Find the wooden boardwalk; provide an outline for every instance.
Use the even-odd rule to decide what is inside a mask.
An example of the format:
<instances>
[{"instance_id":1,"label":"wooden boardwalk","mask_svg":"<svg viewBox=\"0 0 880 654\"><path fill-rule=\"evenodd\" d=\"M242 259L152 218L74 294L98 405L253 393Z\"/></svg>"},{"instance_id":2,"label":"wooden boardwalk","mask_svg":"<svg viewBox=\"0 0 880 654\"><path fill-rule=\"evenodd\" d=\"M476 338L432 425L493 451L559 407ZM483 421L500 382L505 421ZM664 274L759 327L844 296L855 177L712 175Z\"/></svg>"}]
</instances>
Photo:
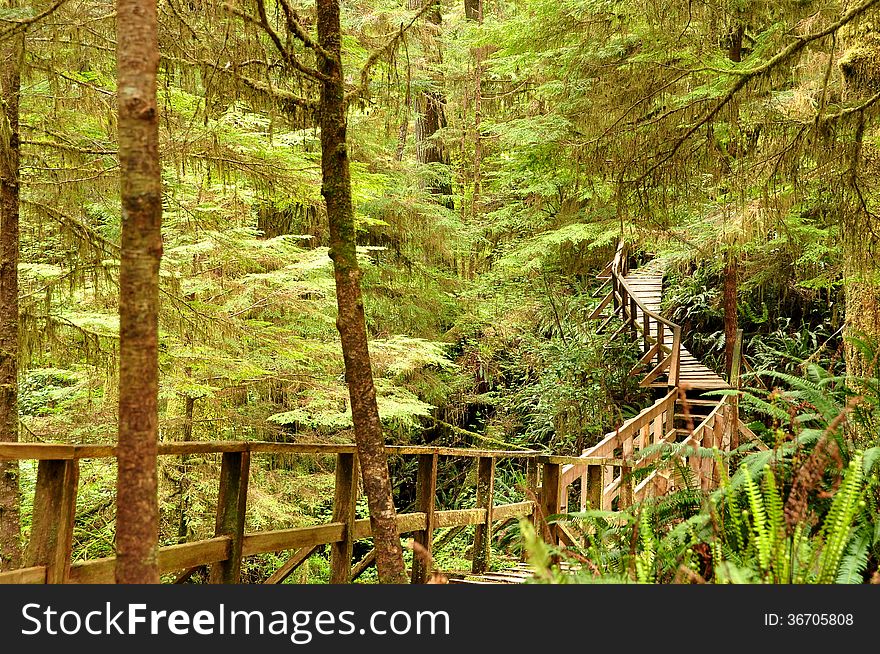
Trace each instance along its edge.
<instances>
[{"instance_id":1,"label":"wooden boardwalk","mask_svg":"<svg viewBox=\"0 0 880 654\"><path fill-rule=\"evenodd\" d=\"M485 450L423 446L387 446L386 455L416 458L416 500L413 511L396 515L401 534L411 534L427 556L412 565L412 582L427 583L436 529L474 527L472 571L448 576L450 583L481 584L521 584L534 576L534 570L524 562L506 570L489 572L493 531L509 521L528 518L552 546L575 547L577 539L562 522L545 521L545 517L566 513L574 496L578 507L620 511L645 498L662 495L687 483L709 491L720 480L717 457L700 455L708 449L728 450L737 446L740 435L755 438L739 420L735 395L700 398L687 392L729 388L727 382L693 357L682 345L682 328L660 314L663 272L656 261L629 272L623 243L601 278L610 289L591 316L603 320L600 331L620 320L609 340L625 335L641 343L642 358L629 374L641 376L640 385L661 390L655 402L608 434L579 457L532 451ZM157 553L160 572L183 584L198 570L209 570L210 583L239 583L244 558L268 552L287 552L288 559L264 583L281 583L321 547L329 546L330 582L350 583L375 559L368 554L355 564L353 542L371 537L370 519L357 519L355 511L359 492L357 450L354 444L320 444L238 441L198 442L160 442L158 456L202 455L219 461L215 531L198 540L161 547ZM116 446L0 442L0 460L39 462L30 528L23 568L0 572L0 583L114 583L115 557L72 561L81 460L116 458ZM322 524L247 532L248 489L252 457L281 455L336 456L336 477L332 518ZM475 507L466 509L437 506L438 461L450 457L473 467L476 480ZM497 504L495 493L496 461L525 478L528 491L523 501ZM654 466L663 443L677 448L663 466ZM642 476L632 474L634 470L649 466ZM680 472L690 468L686 481Z\"/></svg>"},{"instance_id":2,"label":"wooden boardwalk","mask_svg":"<svg viewBox=\"0 0 880 654\"><path fill-rule=\"evenodd\" d=\"M642 325L645 321L645 312L643 308L647 309L649 321L651 313L660 314L663 288L663 269L652 262L646 266L626 274L624 278L632 296L638 300L635 307L636 323ZM679 369L678 386L687 389L698 391L727 389L731 386L720 376L701 362L686 349L683 344L678 344ZM673 348L673 332L663 331L663 347Z\"/></svg>"},{"instance_id":3,"label":"wooden boardwalk","mask_svg":"<svg viewBox=\"0 0 880 654\"><path fill-rule=\"evenodd\" d=\"M639 456L641 450L661 443L726 450L737 446L740 434L755 438L739 420L736 400L730 395L700 397L706 392L732 388L727 381L696 358L685 348L683 328L661 315L664 270L661 262L654 260L632 271L628 270L625 245L621 243L613 261L598 278L606 280L601 289L611 286L590 317L603 320L598 331L605 330L617 316L622 324L609 336L609 341L626 334L642 343L642 358L629 374L644 375L639 383L646 387L664 389L666 394L612 432L578 458L569 461L560 470L559 492L555 505L546 508L545 515L564 513L568 510L569 486L580 479L580 511L590 506L606 510L620 509L635 501L664 494L683 483L667 470L656 469L636 486L631 486L631 467L592 466L578 462L617 456L646 466L658 457L656 453ZM510 570L466 576L449 582L475 584L523 583L534 576L534 571L525 563ZM709 490L717 484L719 470L714 460L693 455L685 457L702 490ZM562 544L575 545L573 537L561 524L554 536Z\"/></svg>"}]
</instances>

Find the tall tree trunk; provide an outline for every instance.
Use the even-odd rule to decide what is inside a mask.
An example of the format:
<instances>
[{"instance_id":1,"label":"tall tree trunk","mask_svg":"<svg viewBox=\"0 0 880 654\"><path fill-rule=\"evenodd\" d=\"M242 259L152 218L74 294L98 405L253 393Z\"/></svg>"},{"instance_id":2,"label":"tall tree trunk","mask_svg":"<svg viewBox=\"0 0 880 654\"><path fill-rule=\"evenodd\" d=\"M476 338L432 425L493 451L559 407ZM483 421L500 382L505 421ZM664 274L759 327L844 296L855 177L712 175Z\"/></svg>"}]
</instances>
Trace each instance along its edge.
<instances>
[{"instance_id":1,"label":"tall tree trunk","mask_svg":"<svg viewBox=\"0 0 880 654\"><path fill-rule=\"evenodd\" d=\"M322 192L328 212L330 239L330 255L334 265L338 312L337 327L340 334L353 417L355 436L365 490L369 504L371 525L376 550L379 578L382 583L407 583L381 423L379 415L369 353L357 255L348 153L344 80L341 61L341 32L338 0L316 0L319 43L331 56L318 58L320 71L330 79L322 84L320 112L322 159Z\"/></svg>"},{"instance_id":2,"label":"tall tree trunk","mask_svg":"<svg viewBox=\"0 0 880 654\"><path fill-rule=\"evenodd\" d=\"M742 54L743 40L745 32L745 25L739 21L731 32L730 36L731 40L729 49L728 56L731 61L738 62L742 62Z\"/></svg>"},{"instance_id":3,"label":"tall tree trunk","mask_svg":"<svg viewBox=\"0 0 880 654\"><path fill-rule=\"evenodd\" d=\"M483 192L483 144L482 133L483 111L483 60L486 56L486 49L483 45L473 50L474 58L474 192L471 204L471 218L477 219L480 208L480 197ZM477 21L481 26L483 22L483 0L465 0L464 7L464 12L468 19Z\"/></svg>"},{"instance_id":4,"label":"tall tree trunk","mask_svg":"<svg viewBox=\"0 0 880 654\"><path fill-rule=\"evenodd\" d=\"M845 302L845 354L846 368L853 391L858 394L873 394L871 387L860 382L859 378L879 376L880 366L880 267L876 259L880 246L880 241L864 223L873 220L873 216L865 216L859 186L863 168L862 148L869 122L864 111L857 114L850 156L845 203L841 208L841 215L848 215L842 231ZM859 101L875 93L880 80L880 42L875 29L851 41L841 60L848 62L840 67L844 80L844 94L848 102ZM877 426L868 424L863 420L850 422L849 430L852 437L864 443L876 438ZM868 352L859 347L855 340L867 343ZM871 418L867 411L863 418Z\"/></svg>"},{"instance_id":5,"label":"tall tree trunk","mask_svg":"<svg viewBox=\"0 0 880 654\"><path fill-rule=\"evenodd\" d=\"M117 488L116 583L158 583L157 549L158 543L157 452L158 432L158 347L159 269L162 253L161 224L161 166L159 157L156 82L158 66L157 0L117 0L118 133L122 206L122 244L120 274L120 349L118 475Z\"/></svg>"},{"instance_id":6,"label":"tall tree trunk","mask_svg":"<svg viewBox=\"0 0 880 654\"><path fill-rule=\"evenodd\" d=\"M445 111L446 100L442 92L434 88L427 88L416 93L413 99L415 122L414 134L416 142L416 154L418 162L424 164L442 164L448 166L449 156L445 149L433 138L437 132L447 126ZM439 33L442 22L441 6L438 1L426 15L429 24L433 26L435 32ZM433 193L447 197L446 204L451 207L451 203L448 199L452 192L450 181L438 180L429 187ZM425 56L430 68L443 62L439 48L432 52L427 43ZM409 0L409 8L418 10L424 4L419 0Z\"/></svg>"},{"instance_id":7,"label":"tall tree trunk","mask_svg":"<svg viewBox=\"0 0 880 654\"><path fill-rule=\"evenodd\" d=\"M880 347L880 289L875 276L880 275L880 269L868 270L850 263L845 264L845 292L846 312L845 333L846 341L845 354L847 373L854 377L872 377L876 375L880 361L875 357L866 354L859 348L853 344L852 339L864 340Z\"/></svg>"},{"instance_id":8,"label":"tall tree trunk","mask_svg":"<svg viewBox=\"0 0 880 654\"><path fill-rule=\"evenodd\" d=\"M733 365L734 349L738 331L737 294L738 277L737 272L737 261L734 252L729 248L726 254L726 260L723 275L723 301L724 319L726 372L729 378Z\"/></svg>"},{"instance_id":9,"label":"tall tree trunk","mask_svg":"<svg viewBox=\"0 0 880 654\"><path fill-rule=\"evenodd\" d=\"M23 52L23 34L9 35L0 42L0 441L14 442L18 440L18 411L17 406L19 335L18 273L19 247L19 172L20 150L19 119L20 69ZM0 462L0 570L21 567L21 558L19 503L19 467L16 461ZM14 0L3 3L8 9L16 5Z\"/></svg>"},{"instance_id":10,"label":"tall tree trunk","mask_svg":"<svg viewBox=\"0 0 880 654\"><path fill-rule=\"evenodd\" d=\"M725 370L729 379L733 366L734 349L738 331L737 296L737 288L738 282L736 257L733 245L729 245L725 253L725 265L723 271L723 302L725 345ZM728 52L728 56L731 61L740 62L742 58L742 46L745 27L742 22L738 21L730 34L731 41Z\"/></svg>"}]
</instances>

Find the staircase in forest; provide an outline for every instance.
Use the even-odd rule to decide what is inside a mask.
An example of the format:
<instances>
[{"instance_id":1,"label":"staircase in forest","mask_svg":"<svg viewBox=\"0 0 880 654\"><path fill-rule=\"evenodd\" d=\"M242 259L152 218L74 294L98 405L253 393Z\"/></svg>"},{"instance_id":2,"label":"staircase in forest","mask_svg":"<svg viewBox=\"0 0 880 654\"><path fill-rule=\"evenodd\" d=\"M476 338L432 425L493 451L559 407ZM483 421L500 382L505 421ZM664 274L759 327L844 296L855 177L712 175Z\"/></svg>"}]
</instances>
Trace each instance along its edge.
<instances>
[{"instance_id":1,"label":"staircase in forest","mask_svg":"<svg viewBox=\"0 0 880 654\"><path fill-rule=\"evenodd\" d=\"M756 438L739 420L735 394L705 394L732 386L690 354L684 346L682 328L659 314L664 270L656 260L630 272L626 248L622 243L601 277L605 294L592 315L603 332L616 325L608 340L625 337L638 341L642 357L629 373L640 377L641 386L657 389L658 399L579 456L560 456L533 451L512 451L416 446L387 446L387 456L416 458L415 501L412 511L396 515L400 534L411 534L420 552L411 570L414 584L429 580L432 549L442 547L448 534L474 526L472 573L450 576L450 583L522 583L534 575L525 562L500 572L488 572L493 532L508 522L526 518L554 545L571 546L578 540L562 522L547 523L545 517L566 512L573 497L579 509L620 510L643 498L661 495L688 482L707 490L717 484L720 472L714 455L700 456L707 449L727 450L736 447L741 437ZM317 552L329 550L330 582L351 583L375 561L375 550L354 562L354 542L372 537L370 520L355 517L359 489L357 448L352 444L323 444L245 441L189 442L160 442L159 457L199 456L203 462L216 461L219 478L215 531L197 540L158 548L159 571L172 583L184 583L196 576L217 583L240 583L243 558L271 552L287 552L288 559L262 583L281 583ZM115 556L72 561L81 461L116 458L115 446L0 442L0 460L38 461L30 533L22 568L0 572L0 583L114 583ZM332 520L321 524L251 532L246 531L251 458L283 455L336 457L336 476ZM437 506L438 460L457 459L454 471L472 465L476 480L476 507L466 509ZM526 478L528 491L526 501L495 504L496 462ZM660 467L661 443L675 448ZM739 356L734 358L733 387L737 386ZM435 530L451 530L436 540Z\"/></svg>"},{"instance_id":2,"label":"staircase in forest","mask_svg":"<svg viewBox=\"0 0 880 654\"><path fill-rule=\"evenodd\" d=\"M626 245L621 242L612 261L598 277L604 281L597 294L607 291L590 316L590 320L602 320L598 331L605 332L617 317L619 324L609 337L609 342L624 336L639 341L642 356L629 374L641 376L640 386L666 390L664 394L651 405L610 433L576 459L567 461L561 468L556 504L545 507L546 515L568 511L572 484L579 482L578 510L584 510L589 506L606 510L621 508L646 497L662 495L681 486L686 481L670 467L653 471L636 484L632 482L634 469L654 464L661 454L656 447L642 455L643 450L660 443L674 444L700 487L707 491L719 481L715 457L700 457L699 448L726 450L737 447L740 436L757 440L754 434L739 420L736 396L705 393L733 388L731 384L701 362L685 348L683 328L660 315L664 270L661 262L655 259L630 272ZM523 580L524 563L512 573L494 573L490 575L470 575L459 581L467 583L515 583ZM553 528L555 538L562 544L574 544L575 537L561 524ZM742 338L736 344L731 379L738 385ZM609 461L618 456L621 464L594 465L593 462Z\"/></svg>"}]
</instances>

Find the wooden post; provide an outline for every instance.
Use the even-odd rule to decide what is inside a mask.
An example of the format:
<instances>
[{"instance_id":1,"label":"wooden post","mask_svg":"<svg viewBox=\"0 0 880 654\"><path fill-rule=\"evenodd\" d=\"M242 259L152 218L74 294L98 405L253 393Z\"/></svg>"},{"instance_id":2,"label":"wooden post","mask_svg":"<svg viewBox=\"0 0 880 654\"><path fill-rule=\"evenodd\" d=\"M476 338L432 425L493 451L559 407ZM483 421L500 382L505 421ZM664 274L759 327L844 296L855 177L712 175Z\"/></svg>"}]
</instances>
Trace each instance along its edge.
<instances>
[{"instance_id":1,"label":"wooden post","mask_svg":"<svg viewBox=\"0 0 880 654\"><path fill-rule=\"evenodd\" d=\"M624 461L621 471L620 484L618 488L618 509L626 508L632 505L633 499L633 486L631 474L633 468L629 464L633 455L634 445L632 435L622 443L622 457Z\"/></svg>"},{"instance_id":2,"label":"wooden post","mask_svg":"<svg viewBox=\"0 0 880 654\"><path fill-rule=\"evenodd\" d=\"M658 349L656 361L656 365L659 365L662 361L665 355L663 348L664 341L665 335L665 324L658 320L656 324L657 324L657 341L660 346Z\"/></svg>"},{"instance_id":3,"label":"wooden post","mask_svg":"<svg viewBox=\"0 0 880 654\"><path fill-rule=\"evenodd\" d=\"M527 517L538 534L539 533L539 516L541 508L541 504L540 500L541 494L541 489L539 485L539 464L536 457L526 458L526 488L532 493L527 495L527 499L533 500L532 513ZM523 561L527 561L527 551L523 547L522 556Z\"/></svg>"},{"instance_id":4,"label":"wooden post","mask_svg":"<svg viewBox=\"0 0 880 654\"><path fill-rule=\"evenodd\" d=\"M475 529L475 535L473 551L472 573L480 574L486 571L490 558L490 549L493 521L494 485L495 461L494 457L479 457L478 462L477 508L486 509L486 519L485 524L478 524Z\"/></svg>"},{"instance_id":5,"label":"wooden post","mask_svg":"<svg viewBox=\"0 0 880 654\"><path fill-rule=\"evenodd\" d=\"M603 492L601 498L602 503L599 508L603 510L612 510L613 496L604 492L604 488L614 480L615 466L607 465L604 470L603 487Z\"/></svg>"},{"instance_id":6,"label":"wooden post","mask_svg":"<svg viewBox=\"0 0 880 654\"><path fill-rule=\"evenodd\" d=\"M643 311L643 353L647 353L651 349L650 338L650 319L648 314Z\"/></svg>"},{"instance_id":7,"label":"wooden post","mask_svg":"<svg viewBox=\"0 0 880 654\"><path fill-rule=\"evenodd\" d=\"M41 460L39 463L35 493L31 533L24 559L24 567L46 566L46 583L53 584L66 583L69 577L79 471L78 460Z\"/></svg>"},{"instance_id":8,"label":"wooden post","mask_svg":"<svg viewBox=\"0 0 880 654\"><path fill-rule=\"evenodd\" d=\"M332 521L344 523L342 540L330 545L331 560L330 565L330 584L340 584L351 583L351 567L353 552L353 534L356 511L356 505L358 490L358 475L356 454L350 453L337 453L334 503Z\"/></svg>"},{"instance_id":9,"label":"wooden post","mask_svg":"<svg viewBox=\"0 0 880 654\"><path fill-rule=\"evenodd\" d=\"M430 558L432 554L435 502L438 458L437 453L419 455L418 464L415 511L426 513L426 529L415 532L414 541L423 547ZM424 584L427 580L430 569L430 565L418 553L414 551L411 578L411 583L416 584Z\"/></svg>"},{"instance_id":10,"label":"wooden post","mask_svg":"<svg viewBox=\"0 0 880 654\"><path fill-rule=\"evenodd\" d=\"M668 378L668 386L678 387L679 383L680 358L681 344L681 326L676 326L673 330L673 337L672 348Z\"/></svg>"},{"instance_id":11,"label":"wooden post","mask_svg":"<svg viewBox=\"0 0 880 654\"><path fill-rule=\"evenodd\" d=\"M630 328L633 338L635 338L637 334L637 311L638 309L636 300L634 296L630 295L629 301L630 311Z\"/></svg>"},{"instance_id":12,"label":"wooden post","mask_svg":"<svg viewBox=\"0 0 880 654\"><path fill-rule=\"evenodd\" d=\"M714 427L714 447L721 451L726 451L729 447L729 436L728 432L730 420L729 406L725 401L716 419ZM720 482L721 474L719 463L713 460L712 473L710 488L714 488L718 486ZM725 465L723 461L721 465Z\"/></svg>"},{"instance_id":13,"label":"wooden post","mask_svg":"<svg viewBox=\"0 0 880 654\"><path fill-rule=\"evenodd\" d=\"M545 463L543 465L541 501L545 520L552 515L560 513L560 507L559 502L561 482L561 473L559 464ZM548 524L551 544L556 545L559 543L558 531L556 525Z\"/></svg>"},{"instance_id":14,"label":"wooden post","mask_svg":"<svg viewBox=\"0 0 880 654\"><path fill-rule=\"evenodd\" d=\"M613 309L612 314L616 314L621 308L621 301L619 300L619 296L621 293L618 283L617 277L612 272L611 282Z\"/></svg>"},{"instance_id":15,"label":"wooden post","mask_svg":"<svg viewBox=\"0 0 880 654\"><path fill-rule=\"evenodd\" d=\"M537 459L533 457L526 459L526 485L528 490L532 492L537 496L539 485L539 465Z\"/></svg>"},{"instance_id":16,"label":"wooden post","mask_svg":"<svg viewBox=\"0 0 880 654\"><path fill-rule=\"evenodd\" d=\"M661 419L659 416L651 420L642 426L639 431L638 448L641 451L650 445L651 441L651 434L655 424Z\"/></svg>"},{"instance_id":17,"label":"wooden post","mask_svg":"<svg viewBox=\"0 0 880 654\"><path fill-rule=\"evenodd\" d=\"M706 423L702 431L702 447L706 449L711 449L717 446L715 438L717 431L719 420L721 419L720 411L711 419L711 424ZM708 491L711 487L715 468L715 461L712 455L702 457L701 464L701 488Z\"/></svg>"},{"instance_id":18,"label":"wooden post","mask_svg":"<svg viewBox=\"0 0 880 654\"><path fill-rule=\"evenodd\" d=\"M580 487L579 510L584 512L587 508L588 498L587 489L588 485L587 466L584 466L583 471L580 477L580 481L581 487Z\"/></svg>"},{"instance_id":19,"label":"wooden post","mask_svg":"<svg viewBox=\"0 0 880 654\"><path fill-rule=\"evenodd\" d=\"M664 440L666 432L666 425L668 418L668 411L664 411L653 421L653 433L648 439L650 443L655 444L661 443Z\"/></svg>"},{"instance_id":20,"label":"wooden post","mask_svg":"<svg viewBox=\"0 0 880 654\"><path fill-rule=\"evenodd\" d=\"M564 513L568 512L568 506L569 486L560 484L559 490L558 505L558 509L560 513Z\"/></svg>"},{"instance_id":21,"label":"wooden post","mask_svg":"<svg viewBox=\"0 0 880 654\"><path fill-rule=\"evenodd\" d=\"M250 452L227 452L223 454L221 468L215 529L215 536L228 536L231 540L229 556L225 561L218 562L211 567L209 581L213 584L223 583L228 584L238 583L240 579L243 537L245 524L250 458Z\"/></svg>"},{"instance_id":22,"label":"wooden post","mask_svg":"<svg viewBox=\"0 0 880 654\"><path fill-rule=\"evenodd\" d=\"M603 500L604 488L606 484L605 479L605 467L602 465L587 465L587 492L589 505L592 510L601 510L603 507Z\"/></svg>"},{"instance_id":23,"label":"wooden post","mask_svg":"<svg viewBox=\"0 0 880 654\"><path fill-rule=\"evenodd\" d=\"M734 345L733 358L730 378L729 383L732 388L739 390L740 385L741 365L743 360L742 355L742 349L743 329L737 331L737 337ZM732 415L727 422L727 428L729 432L729 449L736 449L739 445L739 412L738 410L739 394L729 397Z\"/></svg>"}]
</instances>

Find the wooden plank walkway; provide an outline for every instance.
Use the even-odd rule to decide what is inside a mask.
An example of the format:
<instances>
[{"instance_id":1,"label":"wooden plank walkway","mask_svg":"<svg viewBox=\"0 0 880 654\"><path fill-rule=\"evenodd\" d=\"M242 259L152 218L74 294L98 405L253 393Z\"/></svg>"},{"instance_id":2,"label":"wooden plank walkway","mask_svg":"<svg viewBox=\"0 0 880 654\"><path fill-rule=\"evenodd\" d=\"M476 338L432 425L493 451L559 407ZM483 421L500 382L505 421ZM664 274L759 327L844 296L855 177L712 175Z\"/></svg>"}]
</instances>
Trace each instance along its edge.
<instances>
[{"instance_id":1,"label":"wooden plank walkway","mask_svg":"<svg viewBox=\"0 0 880 654\"><path fill-rule=\"evenodd\" d=\"M627 274L624 278L633 295L651 312L660 314L663 289L663 269L659 263L652 261L646 265ZM720 376L697 359L682 345L680 345L680 358L679 387L700 391L726 389L730 388L729 384ZM664 335L664 346L672 347L673 335L667 331ZM643 314L641 307L636 305L637 323L642 324Z\"/></svg>"},{"instance_id":2,"label":"wooden plank walkway","mask_svg":"<svg viewBox=\"0 0 880 654\"><path fill-rule=\"evenodd\" d=\"M512 567L501 570L479 574L469 574L453 575L448 578L448 583L453 584L494 585L499 584L524 584L535 578L535 568L527 562L521 562ZM574 573L580 569L580 564L574 565L567 562L560 562L555 566L563 573Z\"/></svg>"},{"instance_id":3,"label":"wooden plank walkway","mask_svg":"<svg viewBox=\"0 0 880 654\"><path fill-rule=\"evenodd\" d=\"M623 323L609 339L626 333L642 342L642 358L629 374L650 370L640 385L667 389L666 395L623 424L579 457L571 457L558 472L558 478L545 475L545 480L556 480L559 492L553 505L545 507L546 514L567 512L570 484L577 479L581 480L580 510L586 510L587 504L611 511L616 497L618 510L634 501L665 493L674 486L670 476L658 469L634 487L626 485L623 469L617 470L612 466L599 466L591 473L585 461L591 457L631 456L644 448L661 443L689 443L695 447L714 447L729 448L740 423L735 406L731 407L728 396L697 399L702 392L731 388L727 381L696 358L682 344L685 334L680 326L662 316L663 280L665 271L661 261L653 260L633 271L627 271L626 247L621 243L614 260L599 277L612 288L591 315L592 319L604 318L600 332L616 314ZM535 577L535 570L527 563L519 563L514 567L500 571L451 576L448 583L484 585L525 583ZM703 490L711 489L716 478L715 461L694 455L686 460ZM590 482L591 474L598 479L598 489ZM681 420L686 420L687 428L680 427Z\"/></svg>"}]
</instances>

